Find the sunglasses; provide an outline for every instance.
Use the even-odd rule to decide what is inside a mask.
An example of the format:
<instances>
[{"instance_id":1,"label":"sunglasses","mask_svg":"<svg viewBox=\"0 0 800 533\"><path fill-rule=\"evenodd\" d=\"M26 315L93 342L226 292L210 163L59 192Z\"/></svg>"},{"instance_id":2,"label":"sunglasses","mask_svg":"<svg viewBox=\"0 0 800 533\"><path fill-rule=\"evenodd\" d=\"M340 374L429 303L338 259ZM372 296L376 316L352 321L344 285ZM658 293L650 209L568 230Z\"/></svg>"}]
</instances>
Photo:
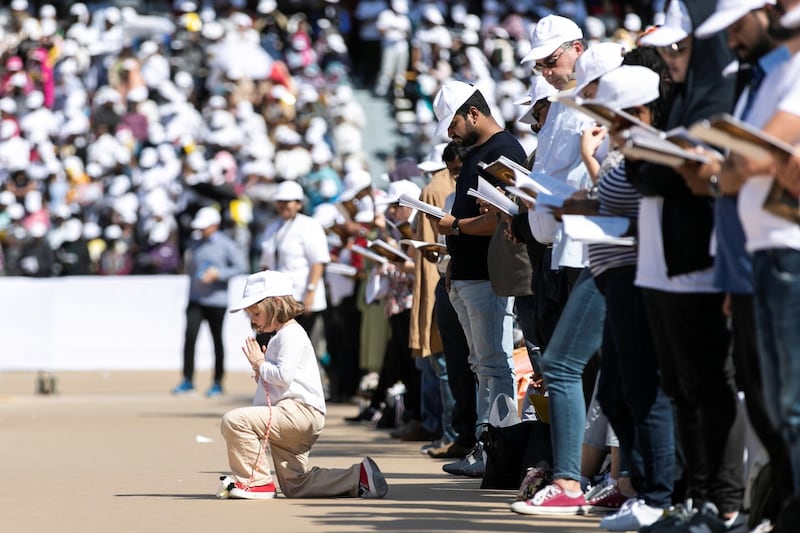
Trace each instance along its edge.
<instances>
[{"instance_id":1,"label":"sunglasses","mask_svg":"<svg viewBox=\"0 0 800 533\"><path fill-rule=\"evenodd\" d=\"M556 66L556 65L565 51L572 45L572 42L565 42L549 56L534 65L533 70L540 73L545 69L551 69Z\"/></svg>"},{"instance_id":2,"label":"sunglasses","mask_svg":"<svg viewBox=\"0 0 800 533\"><path fill-rule=\"evenodd\" d=\"M683 54L686 50L690 48L691 43L687 40L681 42L672 44L668 46L664 46L656 47L657 52L663 57L667 56L670 57L677 57Z\"/></svg>"}]
</instances>

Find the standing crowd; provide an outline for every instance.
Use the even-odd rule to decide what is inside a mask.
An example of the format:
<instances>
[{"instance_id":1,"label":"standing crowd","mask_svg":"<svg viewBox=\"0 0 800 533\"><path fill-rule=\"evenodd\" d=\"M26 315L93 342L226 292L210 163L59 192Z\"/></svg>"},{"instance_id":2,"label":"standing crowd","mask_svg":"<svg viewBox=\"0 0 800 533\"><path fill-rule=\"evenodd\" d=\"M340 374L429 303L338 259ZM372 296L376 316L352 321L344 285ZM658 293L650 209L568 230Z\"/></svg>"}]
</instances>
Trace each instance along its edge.
<instances>
[{"instance_id":1,"label":"standing crowd","mask_svg":"<svg viewBox=\"0 0 800 533\"><path fill-rule=\"evenodd\" d=\"M35 16L26 0L13 0L0 37L0 272L12 276L190 274L183 379L173 393L193 391L194 342L203 319L212 327L217 360L210 396L222 394L224 356L221 341L228 278L266 270L249 278L241 303L259 335L242 349L260 380L253 407L228 413L222 423L235 478L222 481L225 496L267 500L277 493L269 468L251 461L268 446L277 451L276 478L286 496L384 496L389 488L371 457L348 469L322 471L307 466L308 453L324 425L325 401L349 402L360 392L369 398L350 421L392 429L392 437L423 442L423 454L444 459L447 474L480 478L488 474L487 443L494 407L508 396L521 416L548 424L549 454L515 472L521 488L510 510L527 515L605 513L598 527L613 531L796 531L800 515L800 374L790 315L798 300L800 162L792 147L800 141L797 89L800 12L799 0L667 0L643 14L627 3L616 12L590 2L542 2L533 7L484 0L478 14L440 2L362 1L352 10L327 0L305 14L283 15L274 1L224 3L224 8L179 1L167 18L111 7L93 11L77 2L61 17L47 4ZM355 83L390 101L401 139L386 176L375 176L364 149L363 131L368 117L354 96ZM775 138L778 147L755 152L696 142L686 131L725 113ZM630 150L639 134L679 136L686 154L678 162ZM625 221L625 236L581 237L570 223L583 216ZM475 190L504 193L513 208L475 199ZM326 396L314 370L314 348L328 380ZM508 180L486 167L499 160L518 177ZM539 187L520 189L527 178Z\"/></svg>"}]
</instances>

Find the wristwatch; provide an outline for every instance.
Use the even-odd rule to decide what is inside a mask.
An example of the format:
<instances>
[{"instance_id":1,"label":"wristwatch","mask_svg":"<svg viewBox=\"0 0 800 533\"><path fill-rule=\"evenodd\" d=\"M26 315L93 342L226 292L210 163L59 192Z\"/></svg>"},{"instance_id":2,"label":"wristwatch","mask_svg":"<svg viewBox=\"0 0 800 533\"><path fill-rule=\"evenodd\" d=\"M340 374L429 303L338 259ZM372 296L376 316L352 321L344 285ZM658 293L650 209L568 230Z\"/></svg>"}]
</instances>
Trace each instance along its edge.
<instances>
[{"instance_id":1,"label":"wristwatch","mask_svg":"<svg viewBox=\"0 0 800 533\"><path fill-rule=\"evenodd\" d=\"M450 231L451 235L460 235L459 220L458 218L454 218L454 219L451 225Z\"/></svg>"},{"instance_id":2,"label":"wristwatch","mask_svg":"<svg viewBox=\"0 0 800 533\"><path fill-rule=\"evenodd\" d=\"M313 284L309 283L306 287L306 289L308 292L315 291L316 289L316 284Z\"/></svg>"},{"instance_id":3,"label":"wristwatch","mask_svg":"<svg viewBox=\"0 0 800 533\"><path fill-rule=\"evenodd\" d=\"M719 176L715 174L709 177L709 188L711 196L715 198L720 198L722 195L719 185Z\"/></svg>"}]
</instances>

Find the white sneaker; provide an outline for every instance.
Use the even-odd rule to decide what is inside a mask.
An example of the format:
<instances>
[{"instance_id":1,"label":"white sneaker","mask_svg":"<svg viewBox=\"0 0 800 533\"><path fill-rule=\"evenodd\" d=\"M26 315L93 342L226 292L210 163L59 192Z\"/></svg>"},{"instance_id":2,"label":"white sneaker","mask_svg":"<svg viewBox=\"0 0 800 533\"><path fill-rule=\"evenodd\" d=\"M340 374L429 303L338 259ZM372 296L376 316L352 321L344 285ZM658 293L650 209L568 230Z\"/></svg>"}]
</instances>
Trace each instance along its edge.
<instances>
[{"instance_id":1,"label":"white sneaker","mask_svg":"<svg viewBox=\"0 0 800 533\"><path fill-rule=\"evenodd\" d=\"M663 513L663 509L647 505L644 500L632 498L624 503L616 513L607 516L602 519L599 525L603 529L611 531L637 531L641 528L652 524L662 517Z\"/></svg>"}]
</instances>

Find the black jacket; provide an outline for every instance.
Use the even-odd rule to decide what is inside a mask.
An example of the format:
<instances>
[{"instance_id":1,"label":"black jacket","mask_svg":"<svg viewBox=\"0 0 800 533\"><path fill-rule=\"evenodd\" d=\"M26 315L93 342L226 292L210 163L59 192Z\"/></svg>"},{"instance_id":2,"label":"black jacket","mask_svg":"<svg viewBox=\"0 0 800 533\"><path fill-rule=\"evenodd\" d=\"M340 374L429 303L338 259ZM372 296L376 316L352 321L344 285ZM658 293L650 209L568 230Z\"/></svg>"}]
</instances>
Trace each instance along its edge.
<instances>
[{"instance_id":1,"label":"black jacket","mask_svg":"<svg viewBox=\"0 0 800 533\"><path fill-rule=\"evenodd\" d=\"M680 175L671 168L651 163L627 161L626 168L628 179L644 196L660 196L664 198L662 217L662 234L667 273L670 277L706 269L712 266L713 260L708 251L713 227L713 202L710 197L696 196L691 192ZM672 101L664 127L665 130L680 126L689 126L700 120L719 113L728 112L733 108L735 95L735 77L724 78L721 71L735 58L728 47L724 31L705 39L694 38L690 60L685 83L672 85L669 97ZM692 0L686 2L694 29L713 13L717 0Z\"/></svg>"}]
</instances>

